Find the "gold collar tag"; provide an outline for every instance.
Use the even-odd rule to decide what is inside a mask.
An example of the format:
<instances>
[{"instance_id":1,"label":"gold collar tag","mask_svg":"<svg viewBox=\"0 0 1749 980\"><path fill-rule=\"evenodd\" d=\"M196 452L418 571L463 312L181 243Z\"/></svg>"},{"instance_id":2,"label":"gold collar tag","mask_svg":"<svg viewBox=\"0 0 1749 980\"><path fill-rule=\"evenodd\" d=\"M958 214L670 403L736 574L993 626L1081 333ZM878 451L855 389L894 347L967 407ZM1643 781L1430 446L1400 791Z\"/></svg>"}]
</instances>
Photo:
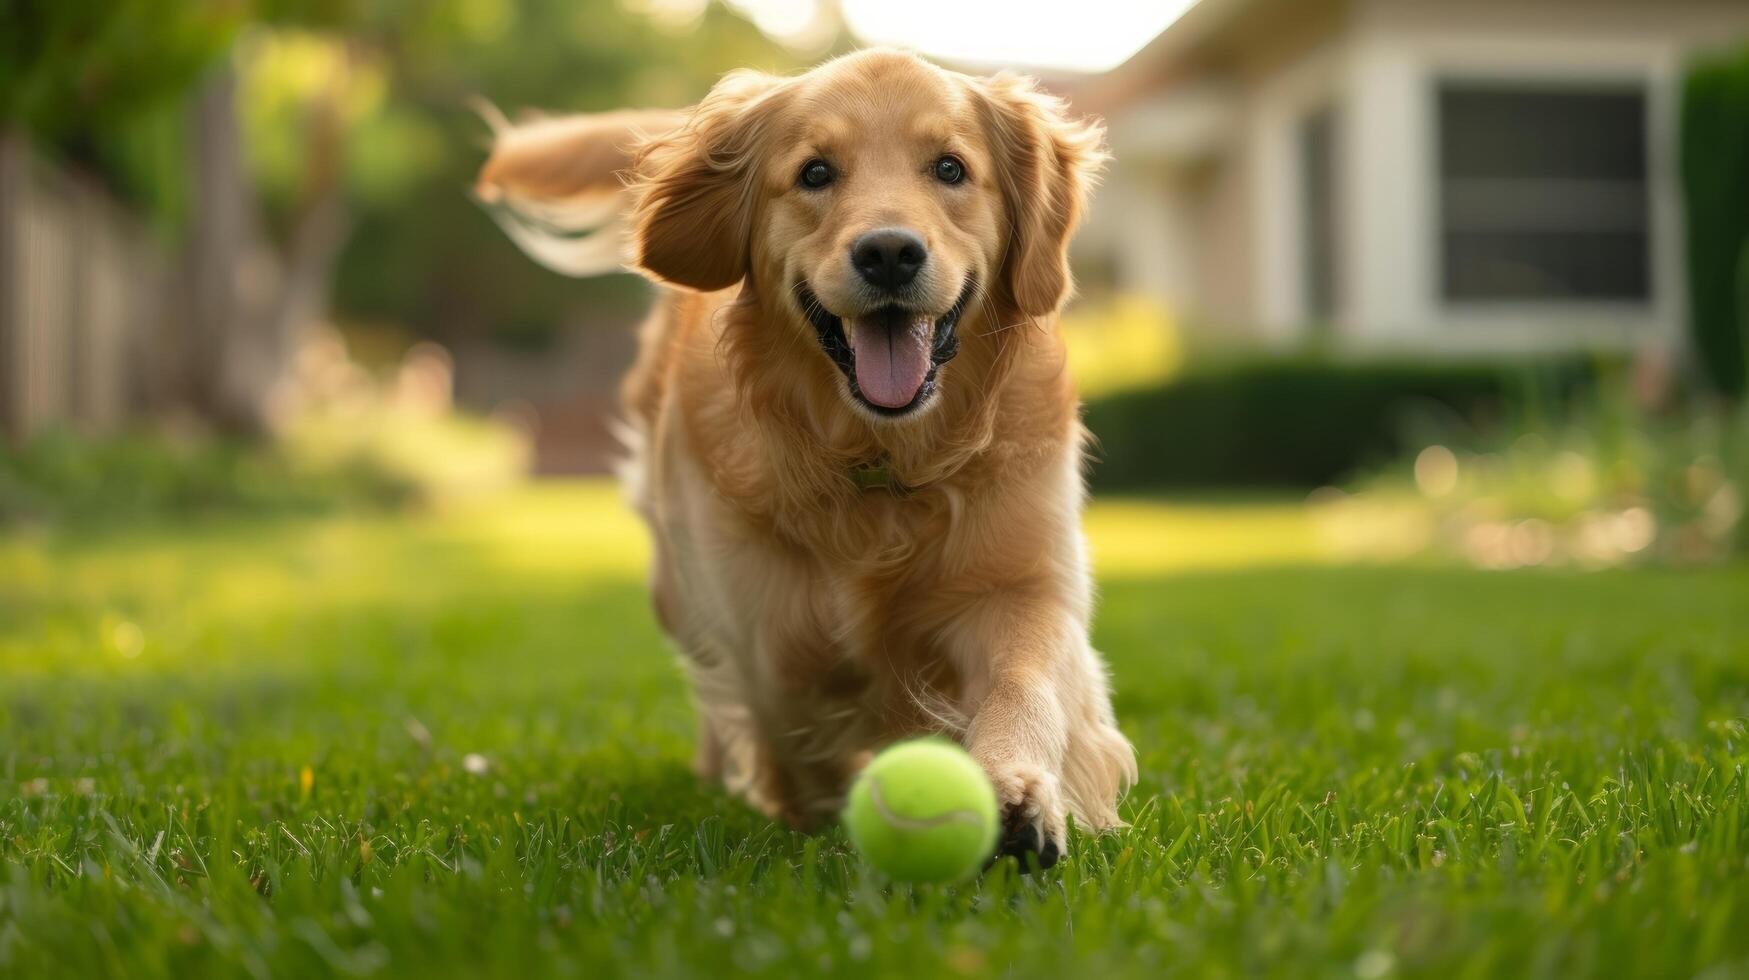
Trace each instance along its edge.
<instances>
[{"instance_id":1,"label":"gold collar tag","mask_svg":"<svg viewBox=\"0 0 1749 980\"><path fill-rule=\"evenodd\" d=\"M893 478L889 459L884 455L875 460L854 464L848 469L848 475L858 488L865 491L876 490L888 490L895 493L904 493L908 489Z\"/></svg>"}]
</instances>

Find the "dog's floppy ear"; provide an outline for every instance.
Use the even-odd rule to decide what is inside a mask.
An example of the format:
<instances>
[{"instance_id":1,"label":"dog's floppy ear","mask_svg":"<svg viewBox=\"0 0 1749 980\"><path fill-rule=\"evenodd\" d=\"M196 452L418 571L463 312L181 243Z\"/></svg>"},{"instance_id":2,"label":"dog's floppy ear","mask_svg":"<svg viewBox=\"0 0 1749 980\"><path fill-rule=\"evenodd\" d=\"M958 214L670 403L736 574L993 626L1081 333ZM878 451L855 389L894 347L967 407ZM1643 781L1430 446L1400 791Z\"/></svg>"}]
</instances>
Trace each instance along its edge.
<instances>
[{"instance_id":1,"label":"dog's floppy ear","mask_svg":"<svg viewBox=\"0 0 1749 980\"><path fill-rule=\"evenodd\" d=\"M677 128L686 116L677 110L649 110L527 119L514 125L487 102L477 107L494 132L493 147L476 180L475 198L526 253L553 270L572 276L592 276L623 268L624 224L621 217L627 206L624 176L633 161L633 148L656 134Z\"/></svg>"},{"instance_id":2,"label":"dog's floppy ear","mask_svg":"<svg viewBox=\"0 0 1749 980\"><path fill-rule=\"evenodd\" d=\"M478 109L495 131L492 149L477 178L475 193L490 204L507 197L533 200L545 204L555 204L591 195L613 196L623 189L622 173L631 166L635 147L680 126L687 118L683 110L623 110L618 112L532 118L514 125L487 103L481 103Z\"/></svg>"},{"instance_id":3,"label":"dog's floppy ear","mask_svg":"<svg viewBox=\"0 0 1749 980\"><path fill-rule=\"evenodd\" d=\"M999 277L1018 313L1037 318L1055 313L1072 292L1067 246L1084 208L1089 191L1107 157L1102 126L1095 121L1072 119L1062 101L1041 91L1030 78L1003 73L978 82L981 105L997 165L997 177L1013 229Z\"/></svg>"},{"instance_id":4,"label":"dog's floppy ear","mask_svg":"<svg viewBox=\"0 0 1749 980\"><path fill-rule=\"evenodd\" d=\"M781 78L744 70L725 76L695 109L685 125L645 144L636 160L636 202L633 213L633 261L641 270L670 283L703 291L721 290L740 282L747 272L759 163L771 131Z\"/></svg>"}]
</instances>

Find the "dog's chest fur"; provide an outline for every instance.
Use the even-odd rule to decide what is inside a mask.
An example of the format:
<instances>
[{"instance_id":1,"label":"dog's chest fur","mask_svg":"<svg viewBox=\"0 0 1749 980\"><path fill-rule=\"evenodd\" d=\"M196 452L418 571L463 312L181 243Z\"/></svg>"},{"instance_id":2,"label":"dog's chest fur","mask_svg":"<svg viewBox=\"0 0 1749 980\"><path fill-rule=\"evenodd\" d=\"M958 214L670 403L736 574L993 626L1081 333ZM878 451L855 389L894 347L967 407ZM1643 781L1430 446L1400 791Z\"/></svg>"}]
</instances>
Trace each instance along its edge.
<instances>
[{"instance_id":1,"label":"dog's chest fur","mask_svg":"<svg viewBox=\"0 0 1749 980\"><path fill-rule=\"evenodd\" d=\"M754 677L746 693L779 702L796 701L823 721L840 715L830 704L857 705L856 718L880 720L883 729L933 727L958 699L960 684L952 663L939 648L940 621L960 570L953 559L967 520L980 506L966 484L978 474L954 475L935 484L904 489L856 487L849 472L827 474L843 485L808 497L783 491L780 477L792 463L763 446L758 452L724 441L706 449L690 438L666 443L656 470L673 476L653 490L664 497L650 509L664 567L658 577L670 579L695 647L719 648Z\"/></svg>"},{"instance_id":2,"label":"dog's chest fur","mask_svg":"<svg viewBox=\"0 0 1749 980\"><path fill-rule=\"evenodd\" d=\"M1076 428L1072 398L1037 398L1061 383L1060 358L1033 356L1011 379L1025 396L1005 401L995 380L1006 368L995 345L976 346L947 367L942 402L925 418L898 429L875 429L847 412L838 379L805 347L768 342L774 332L747 305L714 306L696 298L679 298L671 322L646 334L645 366L627 386L627 408L647 436L633 493L657 537L656 605L693 663L701 698L748 705L758 714L782 716L763 725L833 749L906 729L956 727L964 684L945 640L970 604L1039 561L1041 528L1074 525ZM886 486L866 486L856 471L872 465L886 469ZM1016 333L1011 349L1037 353Z\"/></svg>"}]
</instances>

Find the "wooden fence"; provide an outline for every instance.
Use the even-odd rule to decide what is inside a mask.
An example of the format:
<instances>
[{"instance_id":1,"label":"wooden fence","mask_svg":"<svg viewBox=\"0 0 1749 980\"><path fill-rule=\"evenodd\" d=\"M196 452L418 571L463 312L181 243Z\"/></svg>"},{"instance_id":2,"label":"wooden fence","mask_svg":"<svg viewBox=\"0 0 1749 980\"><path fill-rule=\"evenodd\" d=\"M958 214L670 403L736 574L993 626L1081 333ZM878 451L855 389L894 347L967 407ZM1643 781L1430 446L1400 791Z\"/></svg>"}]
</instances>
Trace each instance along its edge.
<instances>
[{"instance_id":1,"label":"wooden fence","mask_svg":"<svg viewBox=\"0 0 1749 980\"><path fill-rule=\"evenodd\" d=\"M0 430L15 441L54 426L99 432L114 430L142 411L150 397L157 351L151 341L160 326L169 293L171 262L149 230L96 186L45 165L20 135L0 133Z\"/></svg>"}]
</instances>

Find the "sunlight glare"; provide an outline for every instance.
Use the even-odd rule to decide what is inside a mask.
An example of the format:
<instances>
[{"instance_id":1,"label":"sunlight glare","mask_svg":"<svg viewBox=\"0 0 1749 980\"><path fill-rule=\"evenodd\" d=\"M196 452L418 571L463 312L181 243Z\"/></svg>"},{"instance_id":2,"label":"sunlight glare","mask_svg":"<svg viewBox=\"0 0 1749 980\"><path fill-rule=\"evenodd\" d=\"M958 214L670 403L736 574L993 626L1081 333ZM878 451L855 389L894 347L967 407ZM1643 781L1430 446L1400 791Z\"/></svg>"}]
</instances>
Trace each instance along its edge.
<instances>
[{"instance_id":1,"label":"sunlight glare","mask_svg":"<svg viewBox=\"0 0 1749 980\"><path fill-rule=\"evenodd\" d=\"M857 38L869 44L892 44L951 61L994 66L1014 66L1096 73L1114 68L1132 56L1194 4L1195 0L1162 0L1152 3L1129 0L1084 0L1070 5L1058 0L968 0L946 3L935 0L843 0L845 22Z\"/></svg>"}]
</instances>

